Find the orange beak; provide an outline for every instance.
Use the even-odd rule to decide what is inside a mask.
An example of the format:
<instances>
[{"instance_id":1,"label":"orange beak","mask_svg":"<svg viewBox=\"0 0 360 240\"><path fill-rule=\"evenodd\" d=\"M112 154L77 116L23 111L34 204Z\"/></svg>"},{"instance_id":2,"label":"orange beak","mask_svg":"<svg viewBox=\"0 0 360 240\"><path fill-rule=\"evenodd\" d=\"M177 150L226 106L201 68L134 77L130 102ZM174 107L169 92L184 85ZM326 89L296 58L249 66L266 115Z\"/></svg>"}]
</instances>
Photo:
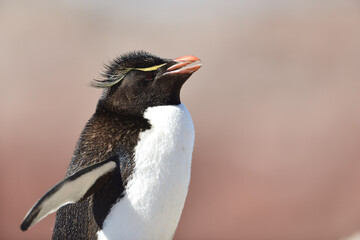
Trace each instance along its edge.
<instances>
[{"instance_id":1,"label":"orange beak","mask_svg":"<svg viewBox=\"0 0 360 240\"><path fill-rule=\"evenodd\" d=\"M175 63L176 61L177 63L168 68L164 75L175 74L191 74L197 71L202 65L200 64L195 65L184 68L186 66L190 64L195 62L200 61L200 59L194 56L189 55L174 59Z\"/></svg>"}]
</instances>

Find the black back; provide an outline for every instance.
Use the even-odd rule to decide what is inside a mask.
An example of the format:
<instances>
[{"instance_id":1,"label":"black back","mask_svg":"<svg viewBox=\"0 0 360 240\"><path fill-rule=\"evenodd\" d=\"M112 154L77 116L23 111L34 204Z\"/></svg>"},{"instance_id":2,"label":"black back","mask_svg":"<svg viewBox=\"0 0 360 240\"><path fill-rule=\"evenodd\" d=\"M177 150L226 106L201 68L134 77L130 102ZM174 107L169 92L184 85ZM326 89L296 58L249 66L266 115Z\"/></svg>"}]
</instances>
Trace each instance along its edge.
<instances>
[{"instance_id":1,"label":"black back","mask_svg":"<svg viewBox=\"0 0 360 240\"><path fill-rule=\"evenodd\" d=\"M97 239L96 232L102 228L103 222L111 207L122 195L128 179L134 168L133 153L140 132L150 128L150 125L145 118L132 116L123 117L109 113L96 112L88 122L82 134L78 143L71 163L67 172L67 176L71 175L83 168L105 160L115 154L122 156L120 160L120 165L115 174L108 179L106 184L93 195L81 202L74 204L69 204L59 209L57 213L53 235L53 239L67 239L70 235L72 239Z\"/></svg>"}]
</instances>

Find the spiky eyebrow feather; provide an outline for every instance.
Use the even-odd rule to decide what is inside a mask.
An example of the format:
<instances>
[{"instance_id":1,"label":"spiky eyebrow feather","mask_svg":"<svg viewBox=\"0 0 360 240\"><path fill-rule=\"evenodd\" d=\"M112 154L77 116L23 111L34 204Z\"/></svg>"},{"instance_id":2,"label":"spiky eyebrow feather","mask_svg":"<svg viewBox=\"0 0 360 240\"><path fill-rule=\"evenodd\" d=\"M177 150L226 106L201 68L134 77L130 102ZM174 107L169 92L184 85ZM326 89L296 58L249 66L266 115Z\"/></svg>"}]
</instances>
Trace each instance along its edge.
<instances>
[{"instance_id":1,"label":"spiky eyebrow feather","mask_svg":"<svg viewBox=\"0 0 360 240\"><path fill-rule=\"evenodd\" d=\"M153 66L145 68L123 68L125 69L119 71L119 73L115 75L111 75L103 72L101 74L107 79L103 80L95 80L91 82L91 86L97 88L107 88L112 86L118 83L125 77L127 73L133 70L142 71L146 72L149 71L155 71L168 63L164 63L162 64Z\"/></svg>"}]
</instances>

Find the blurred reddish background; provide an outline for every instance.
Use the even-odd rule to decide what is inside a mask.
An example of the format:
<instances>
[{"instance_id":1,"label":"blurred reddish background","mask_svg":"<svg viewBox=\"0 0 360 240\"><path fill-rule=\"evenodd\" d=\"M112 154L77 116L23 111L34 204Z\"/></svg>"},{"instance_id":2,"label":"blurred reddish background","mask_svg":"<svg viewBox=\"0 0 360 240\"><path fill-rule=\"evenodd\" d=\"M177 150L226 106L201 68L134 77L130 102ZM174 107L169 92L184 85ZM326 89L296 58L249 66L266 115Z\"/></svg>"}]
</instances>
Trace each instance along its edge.
<instances>
[{"instance_id":1,"label":"blurred reddish background","mask_svg":"<svg viewBox=\"0 0 360 240\"><path fill-rule=\"evenodd\" d=\"M175 58L190 53L203 59L203 68L192 77L183 88L182 99L192 114L196 129L196 141L193 160L192 179L188 197L175 239L314 240L338 240L360 230L360 30L360 5L358 1L293 1L289 0L255 1L139 1L129 3L114 1L4 1L0 1L0 168L0 239L49 239L54 221L54 214L45 219L27 232L21 232L19 226L25 214L36 200L64 176L79 134L94 110L101 91L88 87L88 83L99 75L102 63L130 50L146 50L163 57Z\"/></svg>"}]
</instances>

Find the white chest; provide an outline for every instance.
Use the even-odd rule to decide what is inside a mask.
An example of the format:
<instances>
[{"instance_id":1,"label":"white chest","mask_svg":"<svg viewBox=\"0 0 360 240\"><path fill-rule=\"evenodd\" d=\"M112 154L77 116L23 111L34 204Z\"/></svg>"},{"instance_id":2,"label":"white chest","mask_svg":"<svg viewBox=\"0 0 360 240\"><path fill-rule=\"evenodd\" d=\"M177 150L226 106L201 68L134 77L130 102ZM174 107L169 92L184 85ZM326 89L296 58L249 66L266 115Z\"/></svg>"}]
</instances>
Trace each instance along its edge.
<instances>
[{"instance_id":1,"label":"white chest","mask_svg":"<svg viewBox=\"0 0 360 240\"><path fill-rule=\"evenodd\" d=\"M160 106L147 109L144 116L147 118L152 126L149 130L142 132L139 137L139 142L135 149L135 168L132 176L128 183L125 196L117 203L112 208L104 222L102 231L98 232L98 239L129 239L133 240L140 239L168 240L172 238L178 224L187 194L190 178L191 162L194 140L194 129L192 119L185 105L181 104L176 106Z\"/></svg>"}]
</instances>

